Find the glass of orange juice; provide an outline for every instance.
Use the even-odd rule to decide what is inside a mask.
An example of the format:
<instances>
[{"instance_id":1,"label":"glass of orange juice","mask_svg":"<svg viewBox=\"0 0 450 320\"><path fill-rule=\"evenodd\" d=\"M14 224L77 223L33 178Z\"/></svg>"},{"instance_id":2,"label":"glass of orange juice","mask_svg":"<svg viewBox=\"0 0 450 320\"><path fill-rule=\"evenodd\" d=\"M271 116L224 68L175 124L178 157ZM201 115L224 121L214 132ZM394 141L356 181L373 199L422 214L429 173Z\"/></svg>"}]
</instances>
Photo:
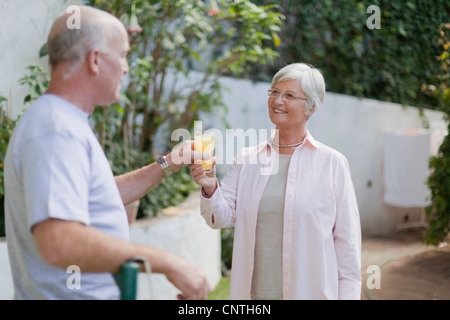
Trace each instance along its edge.
<instances>
[{"instance_id":1,"label":"glass of orange juice","mask_svg":"<svg viewBox=\"0 0 450 320\"><path fill-rule=\"evenodd\" d=\"M200 151L205 153L209 153L211 155L211 159L206 160L202 160L202 167L205 168L206 172L211 172L212 166L214 161L212 158L214 154L215 142L215 137L213 133L205 131L194 132L194 148L196 151Z\"/></svg>"}]
</instances>

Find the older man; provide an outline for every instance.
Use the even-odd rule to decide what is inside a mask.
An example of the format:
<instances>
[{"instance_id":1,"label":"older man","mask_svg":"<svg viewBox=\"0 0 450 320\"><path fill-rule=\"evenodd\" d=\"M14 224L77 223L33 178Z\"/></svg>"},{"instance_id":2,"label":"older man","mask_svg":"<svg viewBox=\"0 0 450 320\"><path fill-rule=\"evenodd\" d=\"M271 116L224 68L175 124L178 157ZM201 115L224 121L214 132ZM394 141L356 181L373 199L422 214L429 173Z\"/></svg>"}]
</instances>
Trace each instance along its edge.
<instances>
[{"instance_id":1,"label":"older man","mask_svg":"<svg viewBox=\"0 0 450 320\"><path fill-rule=\"evenodd\" d=\"M202 270L181 258L164 250L135 244L128 241L129 231L125 205L138 199L155 186L171 171L177 171L184 163L173 161L175 155L190 153L190 142L186 142L156 163L151 164L131 173L114 177L104 154L88 122L88 117L97 105L105 105L119 100L122 77L129 71L126 58L129 48L127 32L119 20L106 12L83 6L80 11L81 23L79 30L67 28L68 14L64 14L55 21L48 38L49 59L51 67L51 80L47 92L36 100L21 117L8 148L5 163L5 202L7 239L15 290L15 297L21 299L119 299L119 291L110 274L117 272L122 264L134 256L144 256L151 265L153 272L162 273L182 292L181 297L189 299L205 299L210 289ZM81 271L81 289L71 289L66 285L69 275L66 271L70 265L77 265ZM194 152L188 162L203 155Z\"/></svg>"}]
</instances>

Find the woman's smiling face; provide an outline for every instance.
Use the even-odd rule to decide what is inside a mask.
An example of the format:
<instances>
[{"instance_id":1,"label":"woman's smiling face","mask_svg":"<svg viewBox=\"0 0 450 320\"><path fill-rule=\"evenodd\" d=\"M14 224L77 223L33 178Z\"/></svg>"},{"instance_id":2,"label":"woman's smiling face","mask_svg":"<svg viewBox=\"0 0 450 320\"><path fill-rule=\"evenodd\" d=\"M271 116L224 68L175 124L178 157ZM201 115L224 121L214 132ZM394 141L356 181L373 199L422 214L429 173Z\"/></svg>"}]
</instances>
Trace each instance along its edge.
<instances>
[{"instance_id":1,"label":"woman's smiling face","mask_svg":"<svg viewBox=\"0 0 450 320\"><path fill-rule=\"evenodd\" d=\"M306 112L305 111L306 100L305 102L306 96L297 80L285 80L272 86L271 90L277 90L279 93L277 97L269 96L268 103L270 120L275 124L278 129L293 127L300 127L306 123L307 117L311 114ZM296 98L292 100L286 98L290 95Z\"/></svg>"}]
</instances>

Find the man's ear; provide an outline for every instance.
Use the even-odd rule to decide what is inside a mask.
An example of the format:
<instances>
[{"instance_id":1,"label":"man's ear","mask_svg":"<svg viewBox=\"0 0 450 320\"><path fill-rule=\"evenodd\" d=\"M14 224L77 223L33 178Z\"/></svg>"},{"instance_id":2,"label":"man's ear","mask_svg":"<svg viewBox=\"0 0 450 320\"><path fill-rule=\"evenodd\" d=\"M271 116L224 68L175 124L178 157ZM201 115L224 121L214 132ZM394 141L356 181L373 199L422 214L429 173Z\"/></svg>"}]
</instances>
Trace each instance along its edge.
<instances>
[{"instance_id":1,"label":"man's ear","mask_svg":"<svg viewBox=\"0 0 450 320\"><path fill-rule=\"evenodd\" d=\"M95 75L98 75L100 71L100 65L101 61L100 52L99 50L93 50L89 52L86 58L88 65L89 71Z\"/></svg>"}]
</instances>

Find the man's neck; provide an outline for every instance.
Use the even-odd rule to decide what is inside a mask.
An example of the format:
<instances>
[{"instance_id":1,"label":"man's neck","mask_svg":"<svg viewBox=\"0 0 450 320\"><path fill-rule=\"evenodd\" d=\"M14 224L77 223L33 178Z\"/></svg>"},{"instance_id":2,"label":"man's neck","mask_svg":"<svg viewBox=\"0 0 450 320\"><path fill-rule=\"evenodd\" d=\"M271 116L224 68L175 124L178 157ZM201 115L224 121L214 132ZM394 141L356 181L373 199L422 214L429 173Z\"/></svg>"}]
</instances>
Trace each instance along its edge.
<instances>
[{"instance_id":1,"label":"man's neck","mask_svg":"<svg viewBox=\"0 0 450 320\"><path fill-rule=\"evenodd\" d=\"M95 105L92 98L91 92L89 86L86 85L86 81L82 81L77 75L74 75L68 79L64 79L63 73L59 70L53 71L52 72L51 78L48 89L45 93L55 95L65 100L87 113L90 114L94 111Z\"/></svg>"}]
</instances>

